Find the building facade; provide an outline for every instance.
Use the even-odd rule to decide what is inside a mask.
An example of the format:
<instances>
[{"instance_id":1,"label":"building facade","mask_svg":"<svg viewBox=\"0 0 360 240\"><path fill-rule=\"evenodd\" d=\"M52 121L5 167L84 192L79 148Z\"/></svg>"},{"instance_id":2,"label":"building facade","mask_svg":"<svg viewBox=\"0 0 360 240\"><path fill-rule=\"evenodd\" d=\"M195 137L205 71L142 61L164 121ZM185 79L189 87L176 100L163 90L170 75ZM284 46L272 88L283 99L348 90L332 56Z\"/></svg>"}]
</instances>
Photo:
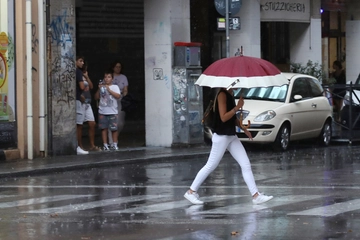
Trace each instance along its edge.
<instances>
[{"instance_id":1,"label":"building facade","mask_svg":"<svg viewBox=\"0 0 360 240\"><path fill-rule=\"evenodd\" d=\"M147 146L172 146L174 142L174 94L179 91L178 80L174 79L174 42L201 42L201 65L203 70L214 61L226 56L226 38L225 31L218 28L219 19L224 17L216 11L215 2L221 6L222 1L202 0L145 0L123 1L119 0L97 1L66 0L62 1L46 0L19 1L11 0L0 0L0 148L6 152L15 151L17 157L31 159L38 156L75 154L76 145L75 74L75 55L84 55L94 79L101 79L104 71L113 60L120 58L126 70L130 85L129 89L139 97L139 107L136 113L128 117L127 121L140 121L144 126ZM321 64L325 72L329 72L334 59L346 60L347 80L355 79L359 73L356 63L359 59L357 44L357 38L360 33L360 4L357 0L337 1L324 0L270 1L262 0L258 1L242 0L240 10L230 16L239 20L239 27L229 32L229 48L230 56L236 55L242 46L245 55L267 59L284 71L289 71L291 62L305 64L310 60ZM190 117L184 114L183 119ZM186 98L178 100L186 102ZM161 72L161 76L154 75Z\"/></svg>"}]
</instances>

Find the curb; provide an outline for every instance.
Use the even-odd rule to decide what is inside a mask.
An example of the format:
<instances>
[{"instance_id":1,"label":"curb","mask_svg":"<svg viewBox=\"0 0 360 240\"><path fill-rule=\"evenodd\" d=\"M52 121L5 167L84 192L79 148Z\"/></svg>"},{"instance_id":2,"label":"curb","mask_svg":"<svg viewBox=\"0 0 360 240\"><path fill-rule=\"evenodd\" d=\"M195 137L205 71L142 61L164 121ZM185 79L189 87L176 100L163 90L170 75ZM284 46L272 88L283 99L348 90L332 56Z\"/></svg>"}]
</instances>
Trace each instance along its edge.
<instances>
[{"instance_id":1,"label":"curb","mask_svg":"<svg viewBox=\"0 0 360 240\"><path fill-rule=\"evenodd\" d=\"M20 153L19 149L15 149L5 150L0 149L0 162L12 160L15 160L20 159Z\"/></svg>"},{"instance_id":2,"label":"curb","mask_svg":"<svg viewBox=\"0 0 360 240\"><path fill-rule=\"evenodd\" d=\"M208 151L204 152L199 152L201 153L175 155L159 156L143 158L130 158L118 160L114 160L94 162L88 163L75 164L71 164L60 166L51 166L42 168L21 170L12 172L6 172L0 173L0 178L9 177L20 177L37 175L55 172L60 172L77 170L93 168L109 167L114 166L136 162L138 163L162 161L168 161L177 157L181 157L182 160L185 160L202 157L205 161L207 156L210 155Z\"/></svg>"}]
</instances>

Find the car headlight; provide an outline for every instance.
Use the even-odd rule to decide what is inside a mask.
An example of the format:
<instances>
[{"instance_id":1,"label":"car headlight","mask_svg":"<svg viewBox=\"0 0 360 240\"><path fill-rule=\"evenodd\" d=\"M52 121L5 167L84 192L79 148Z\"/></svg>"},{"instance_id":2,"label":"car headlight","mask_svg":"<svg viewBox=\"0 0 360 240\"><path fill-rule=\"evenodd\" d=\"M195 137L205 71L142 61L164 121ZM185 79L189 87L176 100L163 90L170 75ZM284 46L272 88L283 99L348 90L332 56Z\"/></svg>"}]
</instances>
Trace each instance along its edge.
<instances>
[{"instance_id":1,"label":"car headlight","mask_svg":"<svg viewBox=\"0 0 360 240\"><path fill-rule=\"evenodd\" d=\"M276 114L273 110L269 110L267 111L266 111L258 115L254 120L256 122L260 122L267 121L273 119L276 115Z\"/></svg>"}]
</instances>

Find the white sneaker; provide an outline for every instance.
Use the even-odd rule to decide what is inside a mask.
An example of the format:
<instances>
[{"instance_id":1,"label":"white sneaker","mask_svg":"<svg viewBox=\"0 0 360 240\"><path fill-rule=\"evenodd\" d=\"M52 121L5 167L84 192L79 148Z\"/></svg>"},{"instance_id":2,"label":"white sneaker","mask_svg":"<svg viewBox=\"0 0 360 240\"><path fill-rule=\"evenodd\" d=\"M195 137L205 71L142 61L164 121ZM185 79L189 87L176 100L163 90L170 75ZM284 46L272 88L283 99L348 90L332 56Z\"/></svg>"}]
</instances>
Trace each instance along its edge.
<instances>
[{"instance_id":1,"label":"white sneaker","mask_svg":"<svg viewBox=\"0 0 360 240\"><path fill-rule=\"evenodd\" d=\"M272 196L268 196L261 193L257 193L259 194L256 198L252 200L253 202L253 204L259 204L264 203L272 199L274 197Z\"/></svg>"},{"instance_id":2,"label":"white sneaker","mask_svg":"<svg viewBox=\"0 0 360 240\"><path fill-rule=\"evenodd\" d=\"M77 149L77 155L84 155L89 154L89 152L84 150L78 146Z\"/></svg>"},{"instance_id":3,"label":"white sneaker","mask_svg":"<svg viewBox=\"0 0 360 240\"><path fill-rule=\"evenodd\" d=\"M119 149L117 145L118 144L112 144L110 148L110 149L115 151L119 150Z\"/></svg>"},{"instance_id":4,"label":"white sneaker","mask_svg":"<svg viewBox=\"0 0 360 240\"><path fill-rule=\"evenodd\" d=\"M190 193L188 190L184 195L184 197L188 200L193 204L198 205L204 204L204 202L199 200L199 196L196 192Z\"/></svg>"}]
</instances>

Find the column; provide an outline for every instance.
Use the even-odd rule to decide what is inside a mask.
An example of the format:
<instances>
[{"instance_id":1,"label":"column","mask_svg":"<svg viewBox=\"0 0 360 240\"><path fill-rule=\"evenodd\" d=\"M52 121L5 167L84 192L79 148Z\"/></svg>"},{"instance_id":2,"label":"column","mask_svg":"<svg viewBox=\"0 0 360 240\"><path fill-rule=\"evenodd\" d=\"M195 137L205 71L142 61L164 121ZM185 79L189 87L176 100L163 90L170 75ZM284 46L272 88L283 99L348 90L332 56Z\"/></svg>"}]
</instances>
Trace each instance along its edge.
<instances>
[{"instance_id":1,"label":"column","mask_svg":"<svg viewBox=\"0 0 360 240\"><path fill-rule=\"evenodd\" d=\"M75 154L77 145L76 134L76 90L75 67L76 50L75 45L76 41L75 36L75 0L64 0L62 1L51 1L50 13L51 12L49 25L51 29L51 58L50 62L51 74L51 78L48 86L51 90L51 95L52 99L51 106L52 110L51 113L52 125L50 126L52 133L52 139L48 139L52 142L52 155L59 155Z\"/></svg>"},{"instance_id":2,"label":"column","mask_svg":"<svg viewBox=\"0 0 360 240\"><path fill-rule=\"evenodd\" d=\"M347 4L347 9L348 11L346 25L346 77L348 84L351 80L354 83L358 76L360 72L359 68L360 56L359 42L360 36L360 2L357 0L350 0Z\"/></svg>"},{"instance_id":3,"label":"column","mask_svg":"<svg viewBox=\"0 0 360 240\"><path fill-rule=\"evenodd\" d=\"M173 122L172 119L173 106L172 102L172 81L173 43L179 41L190 42L190 17L189 0L145 0L144 5L145 37L144 41L145 47L145 67L145 114L146 142L146 146L161 146L170 147L172 143Z\"/></svg>"}]
</instances>

